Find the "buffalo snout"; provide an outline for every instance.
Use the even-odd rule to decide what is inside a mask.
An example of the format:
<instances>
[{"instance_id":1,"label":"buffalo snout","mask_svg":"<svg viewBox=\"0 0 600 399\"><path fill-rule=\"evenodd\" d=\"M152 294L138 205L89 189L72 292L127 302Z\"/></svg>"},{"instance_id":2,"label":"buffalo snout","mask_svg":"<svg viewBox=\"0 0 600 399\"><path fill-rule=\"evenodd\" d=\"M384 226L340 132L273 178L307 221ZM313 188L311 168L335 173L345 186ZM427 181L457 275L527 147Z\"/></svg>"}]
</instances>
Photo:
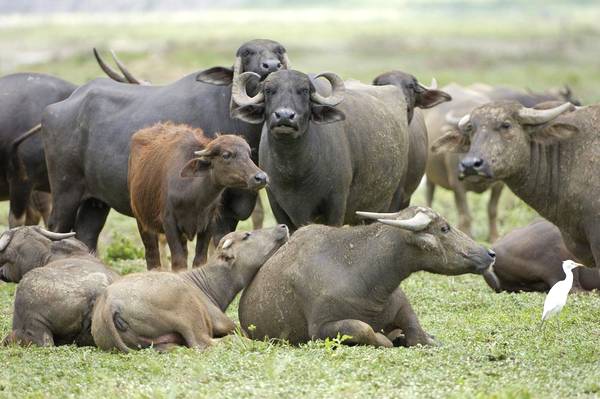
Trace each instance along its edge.
<instances>
[{"instance_id":1,"label":"buffalo snout","mask_svg":"<svg viewBox=\"0 0 600 399\"><path fill-rule=\"evenodd\" d=\"M274 60L266 60L262 61L260 66L263 72L263 73L267 74L279 70L283 67L282 63L277 59L272 59Z\"/></svg>"},{"instance_id":2,"label":"buffalo snout","mask_svg":"<svg viewBox=\"0 0 600 399\"><path fill-rule=\"evenodd\" d=\"M492 177L490 172L489 167L486 161L479 157L473 156L467 156L461 160L459 164L459 179L461 180L469 176L482 176L488 178Z\"/></svg>"},{"instance_id":3,"label":"buffalo snout","mask_svg":"<svg viewBox=\"0 0 600 399\"><path fill-rule=\"evenodd\" d=\"M256 190L260 189L264 187L268 184L268 175L264 172L260 172L256 173L251 179L249 183L250 188Z\"/></svg>"},{"instance_id":4,"label":"buffalo snout","mask_svg":"<svg viewBox=\"0 0 600 399\"><path fill-rule=\"evenodd\" d=\"M475 271L477 273L482 274L488 270L495 263L496 255L494 251L490 249L484 249L484 250L475 255L472 255L471 258L474 263Z\"/></svg>"},{"instance_id":5,"label":"buffalo snout","mask_svg":"<svg viewBox=\"0 0 600 399\"><path fill-rule=\"evenodd\" d=\"M271 118L271 128L275 131L284 133L289 132L296 131L298 128L298 120L297 113L293 110L289 108L282 107L277 109L272 113Z\"/></svg>"}]
</instances>

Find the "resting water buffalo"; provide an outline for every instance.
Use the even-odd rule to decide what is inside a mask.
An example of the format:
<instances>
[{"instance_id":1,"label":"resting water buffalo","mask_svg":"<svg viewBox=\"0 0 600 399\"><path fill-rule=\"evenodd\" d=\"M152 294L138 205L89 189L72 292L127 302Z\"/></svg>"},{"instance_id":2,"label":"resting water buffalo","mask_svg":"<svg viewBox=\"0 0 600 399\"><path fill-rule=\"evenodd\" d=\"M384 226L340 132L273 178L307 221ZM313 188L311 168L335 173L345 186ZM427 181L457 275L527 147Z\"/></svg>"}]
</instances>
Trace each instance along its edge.
<instances>
[{"instance_id":1,"label":"resting water buffalo","mask_svg":"<svg viewBox=\"0 0 600 399\"><path fill-rule=\"evenodd\" d=\"M391 71L380 75L374 79L373 84L377 86L392 85L401 88L406 100L408 120L409 124L409 142L408 165L409 165L405 187L405 192L412 193L416 190L421 181L426 169L429 149L427 128L423 114L414 108L428 109L444 102L451 101L452 97L447 93L436 88L437 83L432 80L432 87L429 88L419 83L413 75L400 71ZM399 207L404 208L410 204L406 201Z\"/></svg>"},{"instance_id":2,"label":"resting water buffalo","mask_svg":"<svg viewBox=\"0 0 600 399\"><path fill-rule=\"evenodd\" d=\"M284 47L270 40L255 40L240 46L233 68L215 67L200 73L193 73L167 86L149 86L127 85L104 79L97 79L77 89L69 99L46 108L42 121L49 178L56 205L51 214L49 225L52 230L64 232L74 228L81 240L94 249L110 208L126 215L132 215L127 187L127 168L131 136L138 130L158 122L170 120L203 129L206 135L212 137L218 132L235 132L244 136L254 150L258 147L261 128L230 119L231 91L229 84L234 76L245 71L253 71L263 77L275 70L288 67L288 60ZM234 229L238 221L249 217L255 204L256 192L227 190L223 197L224 206L217 232L219 236Z\"/></svg>"},{"instance_id":3,"label":"resting water buffalo","mask_svg":"<svg viewBox=\"0 0 600 399\"><path fill-rule=\"evenodd\" d=\"M3 233L0 237L0 281L18 283L26 273L33 269L41 267L49 263L75 254L80 255L89 255L89 250L84 244L73 238L74 233L55 233L47 231L38 226L14 228Z\"/></svg>"},{"instance_id":4,"label":"resting water buffalo","mask_svg":"<svg viewBox=\"0 0 600 399\"><path fill-rule=\"evenodd\" d=\"M17 147L21 135L40 123L43 109L50 104L64 100L72 93L76 86L61 79L47 75L32 73L20 73L0 77L0 200L10 199L9 227L27 224L37 224L42 216L46 220L50 211L51 199L48 194L49 186L41 137L36 136L26 139ZM17 156L24 167L24 171L17 171L10 161Z\"/></svg>"},{"instance_id":5,"label":"resting water buffalo","mask_svg":"<svg viewBox=\"0 0 600 399\"><path fill-rule=\"evenodd\" d=\"M106 267L95 257L88 253L83 254L76 250L74 254L65 254L65 258L49 263L44 267L33 270L25 275L17 288L15 295L12 331L4 340L4 344L17 343L24 345L34 344L40 346L49 346L71 344L82 346L95 345L91 333L91 315L96 297L104 291L106 287L118 278L118 274Z\"/></svg>"},{"instance_id":6,"label":"resting water buffalo","mask_svg":"<svg viewBox=\"0 0 600 399\"><path fill-rule=\"evenodd\" d=\"M560 229L567 248L580 260L587 265L600 266L600 182L597 171L600 167L598 152L600 144L600 105L583 107L573 111L574 105L567 103L547 109L537 109L527 108L515 102L497 102L478 107L460 121L458 130L452 131L432 145L433 151L449 151L468 152L459 163L460 175L479 180L504 181L514 193Z\"/></svg>"},{"instance_id":7,"label":"resting water buffalo","mask_svg":"<svg viewBox=\"0 0 600 399\"><path fill-rule=\"evenodd\" d=\"M250 146L243 138L232 135L221 135L211 140L205 136L201 129L193 129L188 126L163 123L138 131L132 138L128 172L128 180L132 211L138 222L139 231L145 246L145 253L148 269L160 267L161 263L158 245L158 234L165 234L171 251L173 270L187 269L187 241L198 237L193 266L205 264L208 239L204 239L204 235L210 235L209 228L215 214L223 190L228 187L257 190L267 185L267 176L252 162Z\"/></svg>"},{"instance_id":8,"label":"resting water buffalo","mask_svg":"<svg viewBox=\"0 0 600 399\"><path fill-rule=\"evenodd\" d=\"M537 291L546 292L556 283L566 277L562 267L562 262L569 259L575 259L574 255L569 252L565 246L558 228L546 220L538 220L525 227L516 229L500 239L494 244L493 248L497 255L493 270L498 280L490 280L485 274L486 282L498 292L505 291L517 292L522 291ZM595 269L585 268L578 268L573 271L573 290L585 290L600 289L600 277Z\"/></svg>"},{"instance_id":9,"label":"resting water buffalo","mask_svg":"<svg viewBox=\"0 0 600 399\"><path fill-rule=\"evenodd\" d=\"M405 345L428 344L433 341L422 329L414 312L398 284L412 273L421 270L451 275L483 272L493 264L494 254L456 229L451 228L443 218L428 208L410 207L397 213L385 214L362 213L364 217L374 218L381 222L365 226L337 227L314 225L301 228L293 235L288 244L274 255L257 274L253 281L243 292L239 307L240 326L252 337L260 340L266 337L285 339L294 344L305 342L314 338L335 338L339 334L352 336L346 343L391 347L402 331L404 338L396 341Z\"/></svg>"},{"instance_id":10,"label":"resting water buffalo","mask_svg":"<svg viewBox=\"0 0 600 399\"><path fill-rule=\"evenodd\" d=\"M401 89L393 86L373 86L350 81L346 84L334 73L321 74L332 84L331 95L326 97L318 93L309 76L297 71L283 70L271 74L262 83L257 94L251 97L245 92L248 81L253 86L257 80L253 73L242 73L233 84L233 99L241 106L232 112L236 117L251 123L264 124L259 153L259 165L269 176L270 182L267 191L273 212L278 222L287 224L292 230L311 222L320 222L330 225L354 224L358 222L354 212L359 209L378 211L395 210L409 202L412 192L407 192L409 137L405 97Z\"/></svg>"},{"instance_id":11,"label":"resting water buffalo","mask_svg":"<svg viewBox=\"0 0 600 399\"><path fill-rule=\"evenodd\" d=\"M156 349L163 350L175 345L203 348L211 345L214 337L219 337L232 333L235 328L234 323L224 312L234 298L252 279L258 270L288 238L287 226L280 225L273 228L254 231L230 233L221 240L214 255L204 267L192 271L178 274L161 272L150 272L128 275L113 284L99 297L93 313L92 332L96 345L105 350L116 348L124 352L152 346Z\"/></svg>"}]
</instances>

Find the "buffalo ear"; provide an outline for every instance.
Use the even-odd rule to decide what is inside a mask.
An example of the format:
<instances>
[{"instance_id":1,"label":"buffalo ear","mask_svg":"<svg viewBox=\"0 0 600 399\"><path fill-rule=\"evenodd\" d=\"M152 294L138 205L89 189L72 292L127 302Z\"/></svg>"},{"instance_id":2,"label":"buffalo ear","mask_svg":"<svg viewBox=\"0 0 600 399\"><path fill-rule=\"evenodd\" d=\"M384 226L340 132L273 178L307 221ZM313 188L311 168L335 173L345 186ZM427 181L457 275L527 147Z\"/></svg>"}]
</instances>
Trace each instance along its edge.
<instances>
[{"instance_id":1,"label":"buffalo ear","mask_svg":"<svg viewBox=\"0 0 600 399\"><path fill-rule=\"evenodd\" d=\"M264 104L253 104L239 107L231 110L231 117L235 118L251 124L261 124L264 120L264 115L265 109Z\"/></svg>"},{"instance_id":2,"label":"buffalo ear","mask_svg":"<svg viewBox=\"0 0 600 399\"><path fill-rule=\"evenodd\" d=\"M342 111L338 110L334 107L325 105L311 105L311 117L312 121L318 124L326 124L345 120L345 115Z\"/></svg>"},{"instance_id":3,"label":"buffalo ear","mask_svg":"<svg viewBox=\"0 0 600 399\"><path fill-rule=\"evenodd\" d=\"M420 93L417 93L417 97L416 101L415 106L423 109L430 108L444 102L451 101L452 97L447 93L441 90L427 89Z\"/></svg>"},{"instance_id":4,"label":"buffalo ear","mask_svg":"<svg viewBox=\"0 0 600 399\"><path fill-rule=\"evenodd\" d=\"M233 69L224 67L217 66L208 69L201 72L196 75L196 81L216 85L230 85L233 80L233 76L234 72Z\"/></svg>"},{"instance_id":5,"label":"buffalo ear","mask_svg":"<svg viewBox=\"0 0 600 399\"><path fill-rule=\"evenodd\" d=\"M560 122L554 123L550 122L545 124L530 127L531 133L531 140L538 143L547 144L553 143L559 141L568 139L580 132L579 128L571 124Z\"/></svg>"},{"instance_id":6,"label":"buffalo ear","mask_svg":"<svg viewBox=\"0 0 600 399\"><path fill-rule=\"evenodd\" d=\"M428 251L433 251L438 247L438 243L436 238L433 234L421 232L410 234L409 238L408 243L414 245L423 250Z\"/></svg>"},{"instance_id":7,"label":"buffalo ear","mask_svg":"<svg viewBox=\"0 0 600 399\"><path fill-rule=\"evenodd\" d=\"M438 139L432 143L431 147L431 151L433 154L437 154L449 152L460 153L464 153L468 152L470 144L470 140L468 136L462 133L456 129L451 129L443 136Z\"/></svg>"},{"instance_id":8,"label":"buffalo ear","mask_svg":"<svg viewBox=\"0 0 600 399\"><path fill-rule=\"evenodd\" d=\"M195 158L187 162L182 169L180 173L181 177L195 177L199 176L202 171L204 171L210 167L211 163L210 159L206 157L199 158Z\"/></svg>"}]
</instances>

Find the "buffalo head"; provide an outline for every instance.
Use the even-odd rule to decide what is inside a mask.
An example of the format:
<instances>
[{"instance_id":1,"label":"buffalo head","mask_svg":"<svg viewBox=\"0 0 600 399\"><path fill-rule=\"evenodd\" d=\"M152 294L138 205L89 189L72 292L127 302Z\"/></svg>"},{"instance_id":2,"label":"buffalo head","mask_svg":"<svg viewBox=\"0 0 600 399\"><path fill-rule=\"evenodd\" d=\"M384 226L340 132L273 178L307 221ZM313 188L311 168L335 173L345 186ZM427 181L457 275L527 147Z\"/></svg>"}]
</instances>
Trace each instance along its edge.
<instances>
[{"instance_id":1,"label":"buffalo head","mask_svg":"<svg viewBox=\"0 0 600 399\"><path fill-rule=\"evenodd\" d=\"M373 85L379 86L388 85L393 85L402 89L406 99L407 106L408 122L411 122L414 112L414 108L420 108L424 109L433 107L443 102L451 101L452 97L443 91L437 89L437 82L433 78L431 87L425 86L418 82L416 78L412 75L401 71L389 71L378 76L373 80Z\"/></svg>"},{"instance_id":2,"label":"buffalo head","mask_svg":"<svg viewBox=\"0 0 600 399\"><path fill-rule=\"evenodd\" d=\"M265 122L269 132L279 137L297 138L307 131L310 121L317 123L329 123L344 120L346 115L334 107L343 101L344 84L340 77L332 73L322 73L314 78L322 77L328 80L332 86L331 94L326 97L318 94L311 80L306 74L291 70L281 70L270 75L260 84L257 95L250 97L247 93L247 84L251 81L256 82L259 76L250 72L243 73L234 82L232 88L232 99L241 106L232 115L237 118L247 122L256 124Z\"/></svg>"},{"instance_id":3,"label":"buffalo head","mask_svg":"<svg viewBox=\"0 0 600 399\"><path fill-rule=\"evenodd\" d=\"M514 101L489 103L479 107L460 119L457 129L453 129L431 145L433 153L446 152L459 152L466 153L459 165L459 177L475 176L480 179L504 180L528 171L531 146L532 142L549 143L568 138L579 131L577 127L565 121L557 120L558 116L573 109L573 104L567 103L545 109L526 108Z\"/></svg>"}]
</instances>

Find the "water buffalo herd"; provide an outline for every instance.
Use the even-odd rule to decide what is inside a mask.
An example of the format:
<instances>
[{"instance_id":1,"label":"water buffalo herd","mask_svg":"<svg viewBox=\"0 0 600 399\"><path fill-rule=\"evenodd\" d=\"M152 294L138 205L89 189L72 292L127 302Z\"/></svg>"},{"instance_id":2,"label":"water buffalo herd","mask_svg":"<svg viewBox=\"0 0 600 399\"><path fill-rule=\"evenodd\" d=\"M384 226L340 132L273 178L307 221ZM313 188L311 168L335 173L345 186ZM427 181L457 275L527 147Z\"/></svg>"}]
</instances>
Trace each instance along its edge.
<instances>
[{"instance_id":1,"label":"water buffalo herd","mask_svg":"<svg viewBox=\"0 0 600 399\"><path fill-rule=\"evenodd\" d=\"M348 336L344 343L386 347L436 344L436 340L424 330L399 283L419 270L448 275L479 273L494 291L546 291L563 277L562 260L577 259L589 266L576 271L574 290L600 290L600 183L596 171L600 164L600 106L581 106L569 90L536 93L482 84L426 86L409 73L393 70L374 77L371 84L344 79L332 72L306 73L293 69L285 46L271 40L251 40L236 50L231 67L216 66L161 87L137 78L112 54L121 73L111 69L94 48L97 62L110 79L99 78L80 86L43 74L23 73L0 77L0 200L10 199L9 230L0 235L0 280L16 284L12 330L3 343L47 346L64 344L95 345L105 350L168 349L175 346L206 348L237 329L224 311L240 292L239 316L241 331L252 339L274 338L297 344L312 340ZM136 218L149 271L121 276L95 257L99 235L111 210ZM544 217L497 240L497 203L504 185ZM466 192L492 190L488 207L490 249L473 241ZM262 208L256 192L264 187L277 225L263 230L258 216L253 232L236 232L237 224ZM459 215L458 229L431 208L436 185L453 191ZM410 206L411 197L426 175L428 207ZM187 242L197 239L192 269L188 270ZM170 265L165 263L165 250L158 245L164 235L171 253ZM37 225L42 217L48 229ZM208 257L210 241L216 246Z\"/></svg>"}]
</instances>

